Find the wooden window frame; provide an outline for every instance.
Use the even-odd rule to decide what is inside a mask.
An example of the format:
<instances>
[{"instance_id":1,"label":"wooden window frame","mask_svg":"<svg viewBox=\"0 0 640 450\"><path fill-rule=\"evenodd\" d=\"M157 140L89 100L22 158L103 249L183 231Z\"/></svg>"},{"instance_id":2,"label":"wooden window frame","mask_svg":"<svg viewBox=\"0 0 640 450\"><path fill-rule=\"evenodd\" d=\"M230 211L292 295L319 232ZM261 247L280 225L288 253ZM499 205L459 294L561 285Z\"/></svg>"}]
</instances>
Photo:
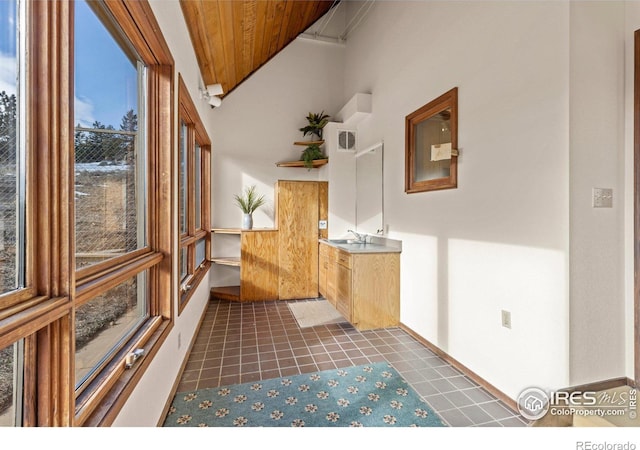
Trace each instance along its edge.
<instances>
[{"instance_id":1,"label":"wooden window frame","mask_svg":"<svg viewBox=\"0 0 640 450\"><path fill-rule=\"evenodd\" d=\"M76 307L103 293L125 280L145 271L148 273L149 316L137 330L134 336L128 340L106 364L88 386L76 397L75 420L78 425L109 425L148 366L173 325L172 308L173 296L167 294L172 291L172 259L168 255L172 254L173 232L172 228L173 204L166 198L172 198L174 179L163 175L171 172L173 140L173 73L174 62L167 44L161 34L157 32L159 27L147 2L126 2L122 0L105 0L104 5L130 42L147 68L146 115L146 128L148 171L148 210L147 214L148 246L100 265L101 271L79 272L89 274L77 281L77 289L72 299ZM124 358L135 348L145 348L145 357L131 369L125 370Z\"/></svg>"},{"instance_id":2,"label":"wooden window frame","mask_svg":"<svg viewBox=\"0 0 640 450\"><path fill-rule=\"evenodd\" d=\"M405 117L405 192L409 194L422 192L457 188L458 178L458 88L455 87ZM451 113L450 122L452 153L450 159L450 175L445 177L418 181L415 177L416 151L416 137L415 128L422 122L434 116L445 109L450 109Z\"/></svg>"},{"instance_id":3,"label":"wooden window frame","mask_svg":"<svg viewBox=\"0 0 640 450\"><path fill-rule=\"evenodd\" d=\"M181 233L179 253L185 248L187 249L187 272L185 280L180 280L178 315L182 312L196 288L203 279L211 264L205 256L205 261L196 267L195 258L195 249L198 241L205 239L205 255L210 254L210 227L211 143L199 115L181 75L179 75L178 99L179 103L179 117L178 121L180 128L183 122L187 128L187 204L185 210L187 226L187 233ZM201 210L200 215L200 228L196 228L195 219L196 214L195 209L195 170L195 145L200 146L200 183ZM178 178L182 179L181 173ZM182 205L178 205L179 210Z\"/></svg>"},{"instance_id":4,"label":"wooden window frame","mask_svg":"<svg viewBox=\"0 0 640 450\"><path fill-rule=\"evenodd\" d=\"M107 426L111 424L151 362L173 326L175 290L173 257L176 240L173 228L175 180L173 172L174 124L174 62L148 1L102 0L103 4L147 66L147 146L149 170L149 234L147 247L88 271L75 271L73 171L74 167L73 58L74 2L27 2L27 46L26 99L27 147L26 288L0 297L0 349L20 339L25 339L23 410L22 425L27 426ZM75 391L75 310L77 306L145 269L149 275L149 317L79 396ZM145 357L130 370L124 369L124 359L129 350L145 347Z\"/></svg>"}]
</instances>

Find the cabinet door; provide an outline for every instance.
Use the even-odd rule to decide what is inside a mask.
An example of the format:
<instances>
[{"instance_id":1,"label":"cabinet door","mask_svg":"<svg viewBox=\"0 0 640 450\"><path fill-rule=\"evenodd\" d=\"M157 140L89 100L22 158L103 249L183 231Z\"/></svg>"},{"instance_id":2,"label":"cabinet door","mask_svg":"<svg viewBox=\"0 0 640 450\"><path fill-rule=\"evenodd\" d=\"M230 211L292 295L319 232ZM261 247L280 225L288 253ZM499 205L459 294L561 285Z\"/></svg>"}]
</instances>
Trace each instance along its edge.
<instances>
[{"instance_id":1,"label":"cabinet door","mask_svg":"<svg viewBox=\"0 0 640 450\"><path fill-rule=\"evenodd\" d=\"M326 297L329 302L335 307L337 294L336 293L337 272L338 268L337 259L337 252L335 248L329 246L327 252L327 269L326 292Z\"/></svg>"},{"instance_id":2,"label":"cabinet door","mask_svg":"<svg viewBox=\"0 0 640 450\"><path fill-rule=\"evenodd\" d=\"M290 181L277 181L277 227L279 231L279 256L280 272L279 283L279 295L280 299L314 298L318 296L318 239L319 187L318 182Z\"/></svg>"},{"instance_id":3,"label":"cabinet door","mask_svg":"<svg viewBox=\"0 0 640 450\"><path fill-rule=\"evenodd\" d=\"M342 314L344 318L351 322L352 322L352 311L351 307L352 303L352 276L350 267L340 264L336 264L337 269L336 292L336 301L335 308Z\"/></svg>"},{"instance_id":4,"label":"cabinet door","mask_svg":"<svg viewBox=\"0 0 640 450\"><path fill-rule=\"evenodd\" d=\"M327 282L328 260L328 249L326 244L319 244L319 263L318 276L319 292L323 297L327 298Z\"/></svg>"},{"instance_id":5,"label":"cabinet door","mask_svg":"<svg viewBox=\"0 0 640 450\"><path fill-rule=\"evenodd\" d=\"M278 282L279 278L278 263L278 231L261 231L255 230L253 231L242 231L241 238L240 291L240 299L243 301L274 300L278 299Z\"/></svg>"}]
</instances>

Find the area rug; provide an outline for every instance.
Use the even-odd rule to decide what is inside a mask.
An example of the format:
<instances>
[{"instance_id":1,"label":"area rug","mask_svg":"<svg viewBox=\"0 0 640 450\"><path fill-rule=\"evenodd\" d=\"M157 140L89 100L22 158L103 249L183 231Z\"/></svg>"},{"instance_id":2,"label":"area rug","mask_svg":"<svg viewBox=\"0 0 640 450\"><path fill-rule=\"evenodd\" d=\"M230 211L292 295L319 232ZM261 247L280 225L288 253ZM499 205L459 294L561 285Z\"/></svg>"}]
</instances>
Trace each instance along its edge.
<instances>
[{"instance_id":1,"label":"area rug","mask_svg":"<svg viewBox=\"0 0 640 450\"><path fill-rule=\"evenodd\" d=\"M446 426L441 420L397 372L388 363L384 362L248 383L176 394L164 423L164 427L441 427Z\"/></svg>"},{"instance_id":2,"label":"area rug","mask_svg":"<svg viewBox=\"0 0 640 450\"><path fill-rule=\"evenodd\" d=\"M288 306L297 321L300 328L306 328L321 325L346 322L346 319L326 300L318 300L316 301L299 301L289 302Z\"/></svg>"}]
</instances>

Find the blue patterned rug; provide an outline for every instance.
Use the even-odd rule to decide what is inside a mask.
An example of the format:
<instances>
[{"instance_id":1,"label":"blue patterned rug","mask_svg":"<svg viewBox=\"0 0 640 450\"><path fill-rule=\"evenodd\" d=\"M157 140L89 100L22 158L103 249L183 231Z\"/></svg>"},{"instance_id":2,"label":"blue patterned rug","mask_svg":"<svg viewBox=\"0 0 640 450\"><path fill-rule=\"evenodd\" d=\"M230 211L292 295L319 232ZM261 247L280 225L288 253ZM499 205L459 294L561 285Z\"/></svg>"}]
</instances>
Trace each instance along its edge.
<instances>
[{"instance_id":1,"label":"blue patterned rug","mask_svg":"<svg viewBox=\"0 0 640 450\"><path fill-rule=\"evenodd\" d=\"M164 423L164 427L372 427L441 427L446 426L424 401L388 363L384 362L273 379L190 392L177 393Z\"/></svg>"}]
</instances>

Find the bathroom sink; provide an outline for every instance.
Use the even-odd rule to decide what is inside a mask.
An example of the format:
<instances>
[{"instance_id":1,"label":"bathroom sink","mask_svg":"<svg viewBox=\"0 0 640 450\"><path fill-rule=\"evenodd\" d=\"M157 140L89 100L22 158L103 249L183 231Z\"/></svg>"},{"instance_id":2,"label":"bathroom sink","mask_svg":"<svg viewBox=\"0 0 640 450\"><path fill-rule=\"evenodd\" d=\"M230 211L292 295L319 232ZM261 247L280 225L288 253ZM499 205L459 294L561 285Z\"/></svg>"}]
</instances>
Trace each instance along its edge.
<instances>
[{"instance_id":1,"label":"bathroom sink","mask_svg":"<svg viewBox=\"0 0 640 450\"><path fill-rule=\"evenodd\" d=\"M360 243L356 241L357 240L349 239L328 239L327 241L335 245L355 244L356 244Z\"/></svg>"}]
</instances>

